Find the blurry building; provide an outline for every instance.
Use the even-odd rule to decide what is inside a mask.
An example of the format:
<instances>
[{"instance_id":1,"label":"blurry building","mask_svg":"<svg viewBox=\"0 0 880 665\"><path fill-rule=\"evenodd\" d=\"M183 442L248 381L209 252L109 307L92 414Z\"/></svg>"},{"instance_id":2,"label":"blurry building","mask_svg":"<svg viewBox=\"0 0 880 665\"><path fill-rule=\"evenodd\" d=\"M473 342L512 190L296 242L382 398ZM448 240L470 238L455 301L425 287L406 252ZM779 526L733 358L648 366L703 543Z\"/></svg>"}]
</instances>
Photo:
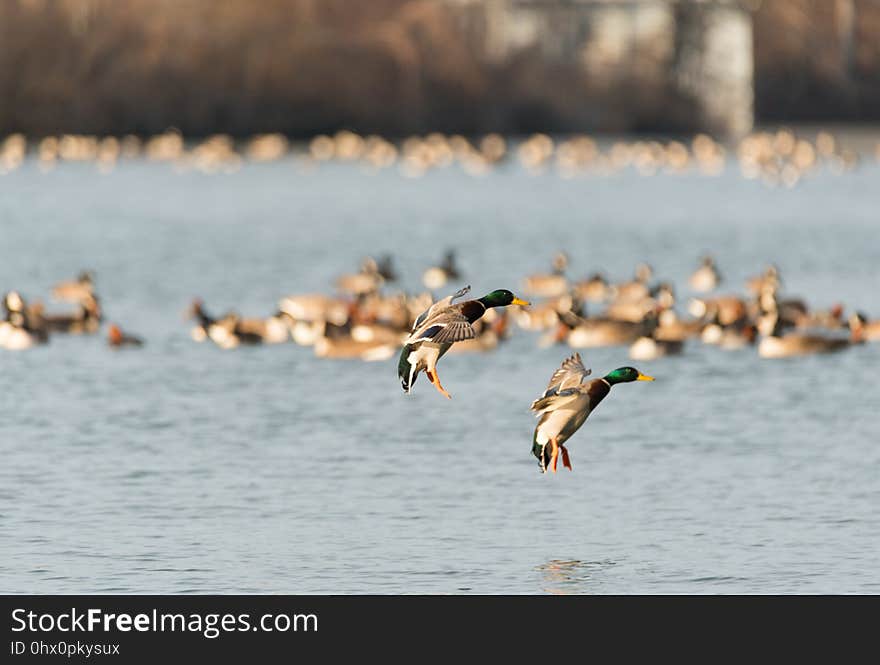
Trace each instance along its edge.
<instances>
[{"instance_id":1,"label":"blurry building","mask_svg":"<svg viewBox=\"0 0 880 665\"><path fill-rule=\"evenodd\" d=\"M736 136L750 129L754 121L880 120L880 0L368 0L223 0L2 0L0 14L0 135L16 132L38 136L64 132L90 134L156 134L174 125L188 136L225 132L237 136L268 131L303 137L344 128L396 136L437 131L450 133L609 132L711 132Z\"/></svg>"},{"instance_id":2,"label":"blurry building","mask_svg":"<svg viewBox=\"0 0 880 665\"><path fill-rule=\"evenodd\" d=\"M461 11L466 35L480 45L487 60L499 64L513 60L523 54L539 60L551 68L568 68L571 72L566 91L583 103L587 125L598 110L588 108L607 99L613 114L618 96L627 95L658 113L653 99L676 100L653 120L659 126L693 125L722 134L743 134L753 125L753 57L752 16L741 0L446 0Z\"/></svg>"}]
</instances>

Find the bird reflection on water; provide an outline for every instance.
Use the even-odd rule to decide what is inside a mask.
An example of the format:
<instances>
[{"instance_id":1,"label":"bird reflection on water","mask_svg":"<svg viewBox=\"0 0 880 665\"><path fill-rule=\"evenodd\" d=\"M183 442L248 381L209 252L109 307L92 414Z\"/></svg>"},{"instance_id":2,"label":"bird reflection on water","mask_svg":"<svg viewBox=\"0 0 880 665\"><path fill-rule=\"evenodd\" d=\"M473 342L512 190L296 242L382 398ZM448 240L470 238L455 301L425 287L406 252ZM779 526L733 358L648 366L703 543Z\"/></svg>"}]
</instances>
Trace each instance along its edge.
<instances>
[{"instance_id":1,"label":"bird reflection on water","mask_svg":"<svg viewBox=\"0 0 880 665\"><path fill-rule=\"evenodd\" d=\"M582 594L590 593L596 574L614 565L614 561L609 560L584 562L579 560L570 560L552 559L536 567L541 574L541 588L546 593L557 595Z\"/></svg>"}]
</instances>

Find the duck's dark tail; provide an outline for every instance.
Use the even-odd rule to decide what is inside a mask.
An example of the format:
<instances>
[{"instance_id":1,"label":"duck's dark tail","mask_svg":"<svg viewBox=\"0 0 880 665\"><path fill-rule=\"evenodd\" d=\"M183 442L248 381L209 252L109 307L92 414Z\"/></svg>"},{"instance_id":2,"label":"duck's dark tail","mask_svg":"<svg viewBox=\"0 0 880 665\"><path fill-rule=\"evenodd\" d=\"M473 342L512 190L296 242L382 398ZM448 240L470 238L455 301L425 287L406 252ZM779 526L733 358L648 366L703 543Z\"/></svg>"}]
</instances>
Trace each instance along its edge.
<instances>
[{"instance_id":1,"label":"duck's dark tail","mask_svg":"<svg viewBox=\"0 0 880 665\"><path fill-rule=\"evenodd\" d=\"M412 366L408 358L411 351L411 345L404 345L399 358L398 367L398 375L404 392L408 394L418 375L412 372Z\"/></svg>"},{"instance_id":2,"label":"duck's dark tail","mask_svg":"<svg viewBox=\"0 0 880 665\"><path fill-rule=\"evenodd\" d=\"M537 441L537 437L538 429L536 428L533 438L532 453L538 460L540 469L542 473L546 472L551 458L551 452L548 443L542 444Z\"/></svg>"}]
</instances>

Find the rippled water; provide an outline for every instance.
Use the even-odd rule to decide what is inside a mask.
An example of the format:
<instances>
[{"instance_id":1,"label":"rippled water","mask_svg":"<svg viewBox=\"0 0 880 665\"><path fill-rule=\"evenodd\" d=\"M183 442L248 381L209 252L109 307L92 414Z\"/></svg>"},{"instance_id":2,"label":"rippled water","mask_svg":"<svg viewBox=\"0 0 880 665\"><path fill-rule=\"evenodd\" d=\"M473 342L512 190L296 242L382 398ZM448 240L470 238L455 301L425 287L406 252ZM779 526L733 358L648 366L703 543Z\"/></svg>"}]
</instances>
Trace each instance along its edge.
<instances>
[{"instance_id":1,"label":"rippled water","mask_svg":"<svg viewBox=\"0 0 880 665\"><path fill-rule=\"evenodd\" d=\"M454 245L475 292L518 285L521 275L546 268L551 254L564 245L579 276L600 268L623 280L638 260L648 260L686 296L684 280L704 250L714 251L733 291L769 261L779 263L787 289L821 307L840 300L880 317L877 165L869 165L848 176L815 176L793 190L769 189L735 175L583 178L531 177L514 167L480 179L448 169L414 181L391 171L372 176L348 165L306 171L290 161L249 167L233 175L176 174L164 164L128 163L106 176L85 165L67 165L43 175L31 164L0 179L0 288L45 298L51 283L94 268L108 318L147 338L144 350L111 353L99 337L55 337L44 347L21 353L0 352L0 590L7 592L527 593L880 592L880 430L877 381L880 344L802 360L760 361L752 351L727 354L692 343L682 357L640 365L658 381L618 386L570 443L574 472L542 477L529 450L533 420L527 408L565 354L565 348L537 349L535 336L520 331L496 353L443 359L443 381L455 398L447 403L422 379L409 399L401 394L393 362L317 361L309 350L292 345L225 351L191 342L182 312L195 294L217 312L234 306L247 315L268 314L283 294L327 289L334 276L357 265L363 254L393 251L408 285L415 289L421 269ZM596 375L626 363L625 349L601 349L583 354Z\"/></svg>"}]
</instances>

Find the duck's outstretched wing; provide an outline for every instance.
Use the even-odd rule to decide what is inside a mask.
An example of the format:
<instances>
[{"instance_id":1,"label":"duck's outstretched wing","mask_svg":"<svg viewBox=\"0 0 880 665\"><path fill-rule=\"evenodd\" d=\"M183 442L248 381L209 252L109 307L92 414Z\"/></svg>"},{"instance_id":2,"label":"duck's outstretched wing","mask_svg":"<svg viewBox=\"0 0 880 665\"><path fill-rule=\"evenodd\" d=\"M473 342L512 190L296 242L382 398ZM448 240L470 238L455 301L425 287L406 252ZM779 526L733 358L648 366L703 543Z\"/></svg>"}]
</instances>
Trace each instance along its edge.
<instances>
[{"instance_id":1,"label":"duck's outstretched wing","mask_svg":"<svg viewBox=\"0 0 880 665\"><path fill-rule=\"evenodd\" d=\"M427 341L438 343L452 343L462 341L476 337L476 332L466 317L456 308L447 308L426 319L420 328L411 334L406 343L410 344Z\"/></svg>"},{"instance_id":2,"label":"duck's outstretched wing","mask_svg":"<svg viewBox=\"0 0 880 665\"><path fill-rule=\"evenodd\" d=\"M562 365L553 374L544 393L532 403L530 409L539 413L559 408L572 401L582 392L581 387L583 379L592 372L584 366L579 353L576 353L563 361Z\"/></svg>"},{"instance_id":3,"label":"duck's outstretched wing","mask_svg":"<svg viewBox=\"0 0 880 665\"><path fill-rule=\"evenodd\" d=\"M418 317L413 324L412 331L414 333L434 316L439 312L449 307L455 299L459 298L467 294L471 289L470 284L453 294L442 299L433 304Z\"/></svg>"},{"instance_id":4,"label":"duck's outstretched wing","mask_svg":"<svg viewBox=\"0 0 880 665\"><path fill-rule=\"evenodd\" d=\"M561 390L572 387L579 386L585 377L591 374L591 370L584 366L581 357L579 353L575 353L563 361L560 367L553 373L547 387L547 392L554 388Z\"/></svg>"},{"instance_id":5,"label":"duck's outstretched wing","mask_svg":"<svg viewBox=\"0 0 880 665\"><path fill-rule=\"evenodd\" d=\"M574 401L584 392L578 387L557 391L549 391L532 403L530 409L536 412L537 417L549 411L554 411L562 408Z\"/></svg>"}]
</instances>

